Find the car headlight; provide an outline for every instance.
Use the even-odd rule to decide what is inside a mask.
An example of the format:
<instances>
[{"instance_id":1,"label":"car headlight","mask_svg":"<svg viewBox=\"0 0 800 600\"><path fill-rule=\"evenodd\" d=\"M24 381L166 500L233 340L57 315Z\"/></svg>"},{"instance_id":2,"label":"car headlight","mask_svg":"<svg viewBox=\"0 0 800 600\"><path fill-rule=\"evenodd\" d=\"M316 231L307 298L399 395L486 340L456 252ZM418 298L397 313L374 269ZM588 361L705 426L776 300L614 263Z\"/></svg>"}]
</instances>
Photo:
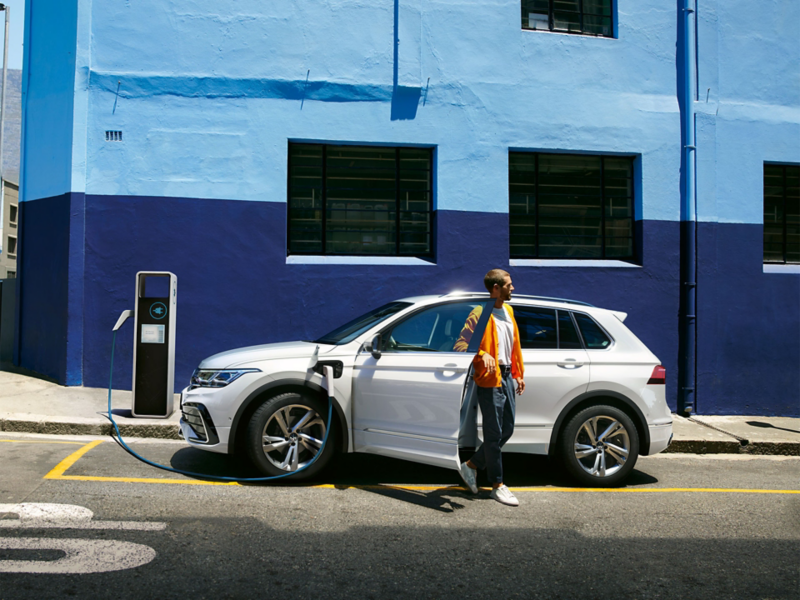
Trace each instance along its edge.
<instances>
[{"instance_id":1,"label":"car headlight","mask_svg":"<svg viewBox=\"0 0 800 600\"><path fill-rule=\"evenodd\" d=\"M200 387L222 388L226 386L245 374L255 372L260 372L260 369L252 368L246 369L196 369L191 378L190 390Z\"/></svg>"}]
</instances>

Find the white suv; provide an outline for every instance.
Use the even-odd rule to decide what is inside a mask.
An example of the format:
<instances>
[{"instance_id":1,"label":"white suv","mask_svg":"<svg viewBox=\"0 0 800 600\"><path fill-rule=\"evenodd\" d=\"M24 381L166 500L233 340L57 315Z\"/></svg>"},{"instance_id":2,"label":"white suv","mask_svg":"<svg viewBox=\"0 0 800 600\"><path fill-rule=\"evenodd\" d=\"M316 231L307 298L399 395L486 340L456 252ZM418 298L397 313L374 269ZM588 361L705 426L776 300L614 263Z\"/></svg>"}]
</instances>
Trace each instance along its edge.
<instances>
[{"instance_id":1,"label":"white suv","mask_svg":"<svg viewBox=\"0 0 800 600\"><path fill-rule=\"evenodd\" d=\"M197 448L222 453L244 452L265 475L275 475L300 469L318 453L325 433L328 408L324 366L333 366L334 378L332 427L322 456L297 478L312 476L327 465L336 451L373 453L458 470L460 449L479 446L480 423L470 366L486 324L479 323L467 353L453 350L469 313L478 305L492 306L487 293L454 293L443 296L413 297L386 304L315 340L270 344L227 351L204 360L193 374L191 384L183 392L181 430L187 442ZM558 456L572 476L583 485L618 485L628 476L639 455L652 455L666 449L672 438L672 417L665 400L665 370L656 356L623 324L626 314L567 300L515 295L511 302L519 328L525 368L526 392L517 398L515 431L504 451Z\"/></svg>"}]
</instances>

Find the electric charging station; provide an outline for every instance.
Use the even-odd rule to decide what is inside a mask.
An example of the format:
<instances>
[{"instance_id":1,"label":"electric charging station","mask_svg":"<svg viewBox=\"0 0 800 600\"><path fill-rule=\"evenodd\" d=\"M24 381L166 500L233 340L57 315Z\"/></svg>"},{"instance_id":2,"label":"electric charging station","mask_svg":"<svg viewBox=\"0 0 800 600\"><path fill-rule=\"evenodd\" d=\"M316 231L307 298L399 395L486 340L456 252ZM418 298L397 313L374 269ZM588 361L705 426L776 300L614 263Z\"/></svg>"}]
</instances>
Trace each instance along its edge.
<instances>
[{"instance_id":1,"label":"electric charging station","mask_svg":"<svg viewBox=\"0 0 800 600\"><path fill-rule=\"evenodd\" d=\"M130 316L134 316L135 327L134 332L132 399L132 413L134 417L167 418L173 414L176 315L177 311L177 276L170 272L150 272L140 271L136 275L135 311L127 310L122 313L113 330L117 331Z\"/></svg>"}]
</instances>

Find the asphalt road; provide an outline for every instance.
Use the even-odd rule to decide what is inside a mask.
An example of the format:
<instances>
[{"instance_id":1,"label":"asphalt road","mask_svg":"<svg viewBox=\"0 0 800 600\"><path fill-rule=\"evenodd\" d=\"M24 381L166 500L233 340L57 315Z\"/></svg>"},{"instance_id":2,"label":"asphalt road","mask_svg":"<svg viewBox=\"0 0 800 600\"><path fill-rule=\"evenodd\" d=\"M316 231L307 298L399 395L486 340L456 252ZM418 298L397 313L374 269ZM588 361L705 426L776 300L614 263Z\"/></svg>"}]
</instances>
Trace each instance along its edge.
<instances>
[{"instance_id":1,"label":"asphalt road","mask_svg":"<svg viewBox=\"0 0 800 600\"><path fill-rule=\"evenodd\" d=\"M111 441L87 446L88 440L0 434L0 599L77 597L106 598L518 598L799 598L800 585L800 492L800 471L800 458L668 455L640 459L630 485L619 490L587 491L574 488L548 460L509 454L506 458L507 481L522 503L518 509L505 507L488 498L488 489L475 497L459 489L456 473L368 455L344 457L337 469L310 485L271 484L215 485L154 470L129 457ZM211 473L252 474L227 457L211 455L171 442L139 442L133 447L156 461Z\"/></svg>"}]
</instances>

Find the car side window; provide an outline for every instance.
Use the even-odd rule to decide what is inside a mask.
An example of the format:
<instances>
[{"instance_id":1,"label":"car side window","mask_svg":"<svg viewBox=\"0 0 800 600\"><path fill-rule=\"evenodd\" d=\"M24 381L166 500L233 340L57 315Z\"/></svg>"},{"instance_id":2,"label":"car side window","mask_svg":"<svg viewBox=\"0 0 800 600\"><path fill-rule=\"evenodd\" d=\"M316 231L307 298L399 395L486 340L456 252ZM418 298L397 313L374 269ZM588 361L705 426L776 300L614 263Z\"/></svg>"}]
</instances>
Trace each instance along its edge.
<instances>
[{"instance_id":1,"label":"car side window","mask_svg":"<svg viewBox=\"0 0 800 600\"><path fill-rule=\"evenodd\" d=\"M530 307L514 306L514 315L520 334L520 344L522 349L558 349L558 340L556 318L556 311L552 309Z\"/></svg>"},{"instance_id":2,"label":"car side window","mask_svg":"<svg viewBox=\"0 0 800 600\"><path fill-rule=\"evenodd\" d=\"M559 349L581 349L582 345L577 331L570 315L568 311L558 310Z\"/></svg>"},{"instance_id":3,"label":"car side window","mask_svg":"<svg viewBox=\"0 0 800 600\"><path fill-rule=\"evenodd\" d=\"M382 351L389 352L456 352L455 346L470 314L480 304L473 301L450 303L428 308L412 315L386 332L382 333Z\"/></svg>"},{"instance_id":4,"label":"car side window","mask_svg":"<svg viewBox=\"0 0 800 600\"><path fill-rule=\"evenodd\" d=\"M591 317L585 314L575 312L574 315L587 349L603 349L609 347L611 343L610 339L607 335Z\"/></svg>"}]
</instances>

